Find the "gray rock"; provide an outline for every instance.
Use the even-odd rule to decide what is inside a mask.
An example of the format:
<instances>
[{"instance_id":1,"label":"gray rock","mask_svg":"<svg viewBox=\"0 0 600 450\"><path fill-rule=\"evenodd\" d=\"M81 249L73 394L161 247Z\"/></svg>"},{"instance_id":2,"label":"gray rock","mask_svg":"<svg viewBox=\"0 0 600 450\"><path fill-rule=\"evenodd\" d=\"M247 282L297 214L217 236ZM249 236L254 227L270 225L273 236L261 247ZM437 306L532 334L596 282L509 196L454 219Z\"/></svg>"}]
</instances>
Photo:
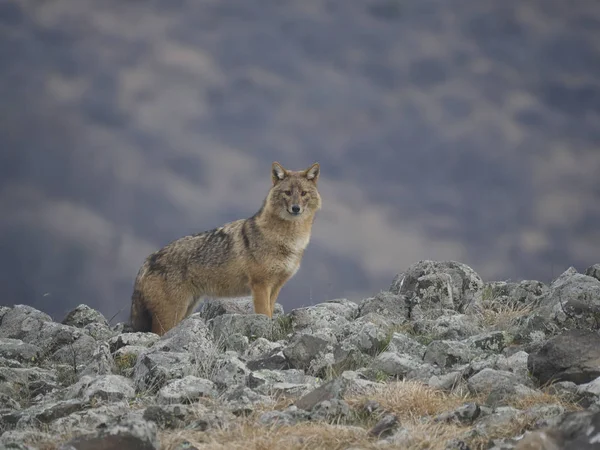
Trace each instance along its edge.
<instances>
[{"instance_id":1,"label":"gray rock","mask_svg":"<svg viewBox=\"0 0 600 450\"><path fill-rule=\"evenodd\" d=\"M204 320L196 313L181 322L175 327L171 329L166 333L156 342L151 347L152 351L169 352L189 352L198 358L202 358L214 352L214 344L212 340L212 334Z\"/></svg>"},{"instance_id":2,"label":"gray rock","mask_svg":"<svg viewBox=\"0 0 600 450\"><path fill-rule=\"evenodd\" d=\"M270 355L274 353L283 349L283 345L277 342L273 342L263 337L260 337L249 343L249 347L243 352L243 356L247 361L257 360Z\"/></svg>"},{"instance_id":3,"label":"gray rock","mask_svg":"<svg viewBox=\"0 0 600 450\"><path fill-rule=\"evenodd\" d=\"M54 444L56 440L56 437L48 433L37 430L11 430L0 434L0 447L3 450L39 450L47 445L50 446ZM28 445L30 443L33 445Z\"/></svg>"},{"instance_id":4,"label":"gray rock","mask_svg":"<svg viewBox=\"0 0 600 450\"><path fill-rule=\"evenodd\" d=\"M149 392L157 392L168 381L172 379L183 378L184 376L193 374L197 369L195 360L190 353L178 352L152 352L140 354L133 369L133 379L138 392L148 391Z\"/></svg>"},{"instance_id":5,"label":"gray rock","mask_svg":"<svg viewBox=\"0 0 600 450\"><path fill-rule=\"evenodd\" d=\"M116 369L115 363L109 349L109 346L106 342L102 342L97 345L91 359L82 371L80 376L93 375L91 376L100 375L106 375L114 373Z\"/></svg>"},{"instance_id":6,"label":"gray rock","mask_svg":"<svg viewBox=\"0 0 600 450\"><path fill-rule=\"evenodd\" d=\"M42 349L44 356L48 355L55 362L72 364L76 366L86 364L92 356L96 346L96 341L81 329L44 320L50 317L32 308L15 308L7 313L0 328L0 337L7 337L21 340L26 343L32 344Z\"/></svg>"},{"instance_id":7,"label":"gray rock","mask_svg":"<svg viewBox=\"0 0 600 450\"><path fill-rule=\"evenodd\" d=\"M212 381L192 376L187 376L181 379L172 380L160 389L157 396L157 402L160 404L185 404L192 403L203 397L209 397L213 398L217 396L217 391L216 386Z\"/></svg>"},{"instance_id":8,"label":"gray rock","mask_svg":"<svg viewBox=\"0 0 600 450\"><path fill-rule=\"evenodd\" d=\"M558 381L572 381L577 384L589 383L600 376L600 334L590 331L574 329L565 332L549 340L536 352L529 354L528 361L528 369L534 377L538 379L541 384Z\"/></svg>"},{"instance_id":9,"label":"gray rock","mask_svg":"<svg viewBox=\"0 0 600 450\"><path fill-rule=\"evenodd\" d=\"M265 355L260 358L251 360L247 362L248 369L253 370L271 369L272 370L284 370L291 369L292 366L286 357L283 351L279 350L274 350L273 353Z\"/></svg>"},{"instance_id":10,"label":"gray rock","mask_svg":"<svg viewBox=\"0 0 600 450\"><path fill-rule=\"evenodd\" d=\"M409 314L409 309L407 305L405 297L396 293L385 291L381 291L373 297L365 299L360 303L359 316L365 316L369 314L376 314L388 318L397 324L401 324L408 320Z\"/></svg>"},{"instance_id":11,"label":"gray rock","mask_svg":"<svg viewBox=\"0 0 600 450\"><path fill-rule=\"evenodd\" d=\"M450 368L457 365L463 364L467 364L472 361L475 357L484 355L483 351L466 342L460 341L451 341L444 340L440 341L432 341L427 347L422 360L428 363L435 364L441 368Z\"/></svg>"},{"instance_id":12,"label":"gray rock","mask_svg":"<svg viewBox=\"0 0 600 450\"><path fill-rule=\"evenodd\" d=\"M550 288L545 284L535 280L524 280L516 283L508 282L493 282L485 284L483 292L483 302L501 302L510 305L515 305L519 304L537 306L550 292Z\"/></svg>"},{"instance_id":13,"label":"gray rock","mask_svg":"<svg viewBox=\"0 0 600 450\"><path fill-rule=\"evenodd\" d=\"M383 385L380 383L374 382L367 379L361 374L357 372L353 371L345 371L339 376L344 380L346 384L346 394L353 396L363 396L368 394L372 392Z\"/></svg>"},{"instance_id":14,"label":"gray rock","mask_svg":"<svg viewBox=\"0 0 600 450\"><path fill-rule=\"evenodd\" d=\"M413 357L406 355L402 355L392 352L384 352L377 356L372 363L372 368L378 371L380 371L390 376L403 378L407 377L410 372L417 370L421 367L422 363Z\"/></svg>"},{"instance_id":15,"label":"gray rock","mask_svg":"<svg viewBox=\"0 0 600 450\"><path fill-rule=\"evenodd\" d=\"M296 408L292 406L283 411L274 410L263 413L259 418L260 423L266 426L290 426L309 419L309 412Z\"/></svg>"},{"instance_id":16,"label":"gray rock","mask_svg":"<svg viewBox=\"0 0 600 450\"><path fill-rule=\"evenodd\" d=\"M386 323L373 323L369 321L363 321L366 318L364 316L352 322L343 329L339 340L342 342L352 346L362 352L372 356L375 356L386 348L390 341L390 334L389 330L390 326ZM370 315L369 320L373 320L377 315Z\"/></svg>"},{"instance_id":17,"label":"gray rock","mask_svg":"<svg viewBox=\"0 0 600 450\"><path fill-rule=\"evenodd\" d=\"M210 378L216 385L219 389L223 390L229 388L240 385L247 385L248 377L251 372L247 367L245 363L236 356L227 353L223 355L220 355L215 363L215 367Z\"/></svg>"},{"instance_id":18,"label":"gray rock","mask_svg":"<svg viewBox=\"0 0 600 450\"><path fill-rule=\"evenodd\" d=\"M147 349L146 347L130 345L132 346L128 346L122 347L115 351L113 355L112 355L114 363L114 373L130 377L132 374L138 358L142 353L146 353Z\"/></svg>"},{"instance_id":19,"label":"gray rock","mask_svg":"<svg viewBox=\"0 0 600 450\"><path fill-rule=\"evenodd\" d=\"M310 420L313 421L337 422L347 418L350 416L351 412L350 406L344 401L339 399L334 398L330 400L324 400L316 404L310 411Z\"/></svg>"},{"instance_id":20,"label":"gray rock","mask_svg":"<svg viewBox=\"0 0 600 450\"><path fill-rule=\"evenodd\" d=\"M271 396L277 393L282 393L299 392L302 394L312 390L319 385L317 378L307 375L301 370L292 369L290 370L258 370L249 374L248 379L248 386L255 391L263 395Z\"/></svg>"},{"instance_id":21,"label":"gray rock","mask_svg":"<svg viewBox=\"0 0 600 450\"><path fill-rule=\"evenodd\" d=\"M352 320L356 318L358 311L358 304L343 299L321 303L317 305L308 307L295 309L290 312L288 316L294 331L299 331L304 330L308 332L317 332L326 329L330 329L335 333L337 333Z\"/></svg>"},{"instance_id":22,"label":"gray rock","mask_svg":"<svg viewBox=\"0 0 600 450\"><path fill-rule=\"evenodd\" d=\"M491 390L483 391L488 394L485 400L485 405L494 408L501 406L506 406L516 399L533 398L537 396L539 397L543 394L539 391L531 388L525 385L518 383L512 385L505 383L500 383L496 386L491 387Z\"/></svg>"},{"instance_id":23,"label":"gray rock","mask_svg":"<svg viewBox=\"0 0 600 450\"><path fill-rule=\"evenodd\" d=\"M133 332L129 333L122 333L111 338L108 343L112 354L113 353L122 348L127 346L146 347L150 347L161 339L159 335L152 333Z\"/></svg>"},{"instance_id":24,"label":"gray rock","mask_svg":"<svg viewBox=\"0 0 600 450\"><path fill-rule=\"evenodd\" d=\"M270 405L274 403L273 399L267 396L258 393L245 386L237 386L225 393L225 397L227 401L226 408L236 416L246 416L255 411L255 407L259 405Z\"/></svg>"},{"instance_id":25,"label":"gray rock","mask_svg":"<svg viewBox=\"0 0 600 450\"><path fill-rule=\"evenodd\" d=\"M53 322L49 315L27 305L16 305L4 313L0 327L0 337L25 340L24 338L39 330L43 322Z\"/></svg>"},{"instance_id":26,"label":"gray rock","mask_svg":"<svg viewBox=\"0 0 600 450\"><path fill-rule=\"evenodd\" d=\"M313 333L304 332L295 334L291 343L283 349L283 353L293 368L305 370L309 368L312 360L321 354L332 351L335 344L337 344L337 340L333 334L327 330Z\"/></svg>"},{"instance_id":27,"label":"gray rock","mask_svg":"<svg viewBox=\"0 0 600 450\"><path fill-rule=\"evenodd\" d=\"M330 400L334 399L341 400L345 394L348 384L347 380L340 377L332 380L322 385L308 393L296 401L295 405L298 409L302 409L306 411L310 411L319 403L326 400Z\"/></svg>"},{"instance_id":28,"label":"gray rock","mask_svg":"<svg viewBox=\"0 0 600 450\"><path fill-rule=\"evenodd\" d=\"M30 365L39 363L43 353L41 349L35 345L26 343L18 339L0 338L0 357L16 361Z\"/></svg>"},{"instance_id":29,"label":"gray rock","mask_svg":"<svg viewBox=\"0 0 600 450\"><path fill-rule=\"evenodd\" d=\"M399 422L397 416L392 414L386 414L377 422L375 426L368 431L368 435L381 439L385 438L391 435L399 426Z\"/></svg>"},{"instance_id":30,"label":"gray rock","mask_svg":"<svg viewBox=\"0 0 600 450\"><path fill-rule=\"evenodd\" d=\"M98 400L112 402L129 399L135 397L135 391L133 381L120 375L101 375L96 377L90 376L84 376L75 384L67 389L66 398L71 399L79 398L85 401Z\"/></svg>"},{"instance_id":31,"label":"gray rock","mask_svg":"<svg viewBox=\"0 0 600 450\"><path fill-rule=\"evenodd\" d=\"M543 310L562 327L571 328L587 328L591 330L597 330L600 325L598 317L600 317L600 280L590 276L578 273L575 269L571 267L558 277L551 285L551 292L542 302Z\"/></svg>"},{"instance_id":32,"label":"gray rock","mask_svg":"<svg viewBox=\"0 0 600 450\"><path fill-rule=\"evenodd\" d=\"M105 342L113 337L118 334L106 325L99 323L91 323L83 327L84 332L90 336L97 341Z\"/></svg>"},{"instance_id":33,"label":"gray rock","mask_svg":"<svg viewBox=\"0 0 600 450\"><path fill-rule=\"evenodd\" d=\"M4 393L0 393L0 406L1 404L3 409L13 410L17 410L21 409L21 406L18 401L8 395Z\"/></svg>"},{"instance_id":34,"label":"gray rock","mask_svg":"<svg viewBox=\"0 0 600 450\"><path fill-rule=\"evenodd\" d=\"M252 296L247 297L216 299L208 299L203 301L197 312L197 314L207 322L221 315L228 314L239 314L254 315L254 308ZM284 313L282 305L280 303L276 303L273 316L278 317Z\"/></svg>"},{"instance_id":35,"label":"gray rock","mask_svg":"<svg viewBox=\"0 0 600 450\"><path fill-rule=\"evenodd\" d=\"M439 422L452 422L463 425L470 425L478 419L481 413L481 408L478 404L474 403L467 403L451 411L446 412L439 415L434 418L434 421Z\"/></svg>"},{"instance_id":36,"label":"gray rock","mask_svg":"<svg viewBox=\"0 0 600 450\"><path fill-rule=\"evenodd\" d=\"M4 368L0 367L0 392L18 401L22 399L28 400L39 395L44 395L58 388L59 384L56 371L52 370L37 368Z\"/></svg>"},{"instance_id":37,"label":"gray rock","mask_svg":"<svg viewBox=\"0 0 600 450\"><path fill-rule=\"evenodd\" d=\"M64 430L91 430L104 427L118 418L125 415L129 410L129 406L126 401L104 404L97 407L81 410L57 419L48 425L50 430L58 434L64 432Z\"/></svg>"},{"instance_id":38,"label":"gray rock","mask_svg":"<svg viewBox=\"0 0 600 450\"><path fill-rule=\"evenodd\" d=\"M426 347L414 339L403 333L393 333L386 351L391 352L395 352L401 354L408 355L417 358L422 359L426 351Z\"/></svg>"},{"instance_id":39,"label":"gray rock","mask_svg":"<svg viewBox=\"0 0 600 450\"><path fill-rule=\"evenodd\" d=\"M519 378L510 372L502 371L486 368L469 378L467 382L470 391L475 394L489 392L496 388L504 388L509 389L519 383Z\"/></svg>"},{"instance_id":40,"label":"gray rock","mask_svg":"<svg viewBox=\"0 0 600 450\"><path fill-rule=\"evenodd\" d=\"M75 438L62 445L58 450L94 450L101 449L138 450L158 450L159 446L156 423L137 419L124 418L116 421L105 428L92 435L84 436Z\"/></svg>"},{"instance_id":41,"label":"gray rock","mask_svg":"<svg viewBox=\"0 0 600 450\"><path fill-rule=\"evenodd\" d=\"M84 402L78 399L68 399L70 400L49 401L39 405L35 405L16 413L18 418L16 425L18 429L38 428L40 424L48 424L56 420L82 410L86 407Z\"/></svg>"},{"instance_id":42,"label":"gray rock","mask_svg":"<svg viewBox=\"0 0 600 450\"><path fill-rule=\"evenodd\" d=\"M516 422L521 420L526 416L523 412L511 407L497 407L491 414L480 417L476 422L474 428L471 432L473 436L489 436L498 435Z\"/></svg>"},{"instance_id":43,"label":"gray rock","mask_svg":"<svg viewBox=\"0 0 600 450\"><path fill-rule=\"evenodd\" d=\"M483 331L475 315L457 314L449 314L433 319L424 319L414 323L414 328L417 333L421 335L425 335L432 340L460 340L480 333Z\"/></svg>"},{"instance_id":44,"label":"gray rock","mask_svg":"<svg viewBox=\"0 0 600 450\"><path fill-rule=\"evenodd\" d=\"M172 405L152 405L145 408L142 418L147 421L154 422L160 429L173 429L182 428L192 415L193 413L189 405L176 404Z\"/></svg>"},{"instance_id":45,"label":"gray rock","mask_svg":"<svg viewBox=\"0 0 600 450\"><path fill-rule=\"evenodd\" d=\"M600 264L594 264L586 269L585 274L586 275L594 278L600 281Z\"/></svg>"},{"instance_id":46,"label":"gray rock","mask_svg":"<svg viewBox=\"0 0 600 450\"><path fill-rule=\"evenodd\" d=\"M477 336L473 336L465 341L472 345L475 348L486 352L497 353L501 353L506 346L506 340L505 333L500 331L492 331L494 332L485 333Z\"/></svg>"},{"instance_id":47,"label":"gray rock","mask_svg":"<svg viewBox=\"0 0 600 450\"><path fill-rule=\"evenodd\" d=\"M214 337L215 342L227 349L237 346L231 340L238 335L246 336L250 342L260 337L268 339L272 339L278 325L275 321L262 314L224 314L211 319L208 323Z\"/></svg>"},{"instance_id":48,"label":"gray rock","mask_svg":"<svg viewBox=\"0 0 600 450\"><path fill-rule=\"evenodd\" d=\"M526 379L529 374L527 364L528 358L528 354L524 351L518 351L512 355L499 361L497 367L500 370L508 371L513 373L522 379Z\"/></svg>"},{"instance_id":49,"label":"gray rock","mask_svg":"<svg viewBox=\"0 0 600 450\"><path fill-rule=\"evenodd\" d=\"M463 381L462 372L457 371L451 372L441 375L434 375L429 379L427 384L431 387L437 389L447 391L452 391L459 387Z\"/></svg>"},{"instance_id":50,"label":"gray rock","mask_svg":"<svg viewBox=\"0 0 600 450\"><path fill-rule=\"evenodd\" d=\"M95 310L84 304L79 304L76 308L69 312L62 322L62 324L72 326L79 328L83 328L87 325L95 323L108 327L108 323L105 317L100 312Z\"/></svg>"},{"instance_id":51,"label":"gray rock","mask_svg":"<svg viewBox=\"0 0 600 450\"><path fill-rule=\"evenodd\" d=\"M477 305L481 302L484 283L478 274L467 265L453 261L434 261L424 260L412 265L403 273L396 276L390 287L390 293L405 295L411 308L417 305L422 313L426 315L429 307L435 310L439 308L452 309L460 313L467 312L471 306Z\"/></svg>"}]
</instances>

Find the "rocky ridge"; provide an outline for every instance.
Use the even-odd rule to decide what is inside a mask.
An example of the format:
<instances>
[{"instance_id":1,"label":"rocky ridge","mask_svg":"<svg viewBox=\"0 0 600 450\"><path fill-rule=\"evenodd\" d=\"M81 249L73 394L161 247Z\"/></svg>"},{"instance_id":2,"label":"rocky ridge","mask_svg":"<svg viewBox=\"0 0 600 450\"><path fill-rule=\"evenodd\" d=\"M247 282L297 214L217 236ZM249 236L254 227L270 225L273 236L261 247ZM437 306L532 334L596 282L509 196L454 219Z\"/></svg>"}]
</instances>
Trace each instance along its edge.
<instances>
[{"instance_id":1,"label":"rocky ridge","mask_svg":"<svg viewBox=\"0 0 600 450\"><path fill-rule=\"evenodd\" d=\"M340 298L285 313L279 304L273 320L252 313L251 299L209 300L194 314L162 337L149 333L133 333L123 323L111 326L101 313L81 304L58 323L45 313L24 305L0 308L0 448L26 450L41 449L80 450L103 449L316 448L361 449L381 448L461 450L492 449L600 449L600 264L579 273L571 267L549 285L533 280L514 282L485 282L469 266L453 261L420 261L395 277L389 288L357 303Z\"/></svg>"}]
</instances>

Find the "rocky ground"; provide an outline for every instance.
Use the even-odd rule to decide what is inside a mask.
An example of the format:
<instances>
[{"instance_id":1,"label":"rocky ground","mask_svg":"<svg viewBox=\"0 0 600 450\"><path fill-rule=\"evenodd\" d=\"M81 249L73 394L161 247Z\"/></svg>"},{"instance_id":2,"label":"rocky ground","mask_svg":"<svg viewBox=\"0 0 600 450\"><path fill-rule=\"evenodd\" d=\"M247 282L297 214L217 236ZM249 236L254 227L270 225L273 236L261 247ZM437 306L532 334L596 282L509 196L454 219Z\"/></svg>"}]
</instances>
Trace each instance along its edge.
<instances>
[{"instance_id":1,"label":"rocky ground","mask_svg":"<svg viewBox=\"0 0 600 450\"><path fill-rule=\"evenodd\" d=\"M29 450L148 449L370 449L375 448L456 450L495 449L600 449L600 265L591 266L583 275L571 267L549 285L537 281L485 282L471 268L456 262L420 261L395 278L388 289L358 303L338 299L284 313L280 306L273 320L253 314L250 300L207 301L199 311L161 338L151 333L129 333L125 324L111 325L100 313L82 304L58 324L48 314L24 305L0 308L0 448Z\"/></svg>"}]
</instances>

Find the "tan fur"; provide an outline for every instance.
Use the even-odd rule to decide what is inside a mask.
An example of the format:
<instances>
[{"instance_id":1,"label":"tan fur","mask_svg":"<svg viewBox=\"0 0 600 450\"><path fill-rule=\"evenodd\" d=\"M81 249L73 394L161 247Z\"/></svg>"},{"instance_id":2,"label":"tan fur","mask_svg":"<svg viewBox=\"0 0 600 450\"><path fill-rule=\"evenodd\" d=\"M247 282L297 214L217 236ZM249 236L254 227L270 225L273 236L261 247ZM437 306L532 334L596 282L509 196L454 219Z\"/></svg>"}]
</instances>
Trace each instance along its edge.
<instances>
[{"instance_id":1,"label":"tan fur","mask_svg":"<svg viewBox=\"0 0 600 450\"><path fill-rule=\"evenodd\" d=\"M272 185L259 211L252 217L231 222L215 229L175 240L147 257L137 275L132 296L131 320L134 331L150 331L162 335L192 314L204 297L236 297L252 295L255 313L266 315L271 318L281 288L298 270L305 249L309 242L315 214L321 207L321 199L317 187L320 167L317 162L304 171L289 171L274 161L271 173ZM293 214L293 206L299 208L298 214Z\"/></svg>"}]
</instances>

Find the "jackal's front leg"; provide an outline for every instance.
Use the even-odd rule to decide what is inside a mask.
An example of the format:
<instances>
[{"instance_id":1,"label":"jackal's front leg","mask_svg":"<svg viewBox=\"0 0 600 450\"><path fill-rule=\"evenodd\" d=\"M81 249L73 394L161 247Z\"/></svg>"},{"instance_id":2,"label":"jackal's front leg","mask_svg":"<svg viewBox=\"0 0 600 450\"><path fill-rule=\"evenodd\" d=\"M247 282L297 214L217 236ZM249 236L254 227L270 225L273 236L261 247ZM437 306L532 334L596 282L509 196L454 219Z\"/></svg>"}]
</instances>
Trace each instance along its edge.
<instances>
[{"instance_id":1,"label":"jackal's front leg","mask_svg":"<svg viewBox=\"0 0 600 450\"><path fill-rule=\"evenodd\" d=\"M252 287L252 294L253 298L254 310L256 314L264 314L270 318L272 317L270 305L270 290L268 286L263 284L253 284Z\"/></svg>"}]
</instances>

